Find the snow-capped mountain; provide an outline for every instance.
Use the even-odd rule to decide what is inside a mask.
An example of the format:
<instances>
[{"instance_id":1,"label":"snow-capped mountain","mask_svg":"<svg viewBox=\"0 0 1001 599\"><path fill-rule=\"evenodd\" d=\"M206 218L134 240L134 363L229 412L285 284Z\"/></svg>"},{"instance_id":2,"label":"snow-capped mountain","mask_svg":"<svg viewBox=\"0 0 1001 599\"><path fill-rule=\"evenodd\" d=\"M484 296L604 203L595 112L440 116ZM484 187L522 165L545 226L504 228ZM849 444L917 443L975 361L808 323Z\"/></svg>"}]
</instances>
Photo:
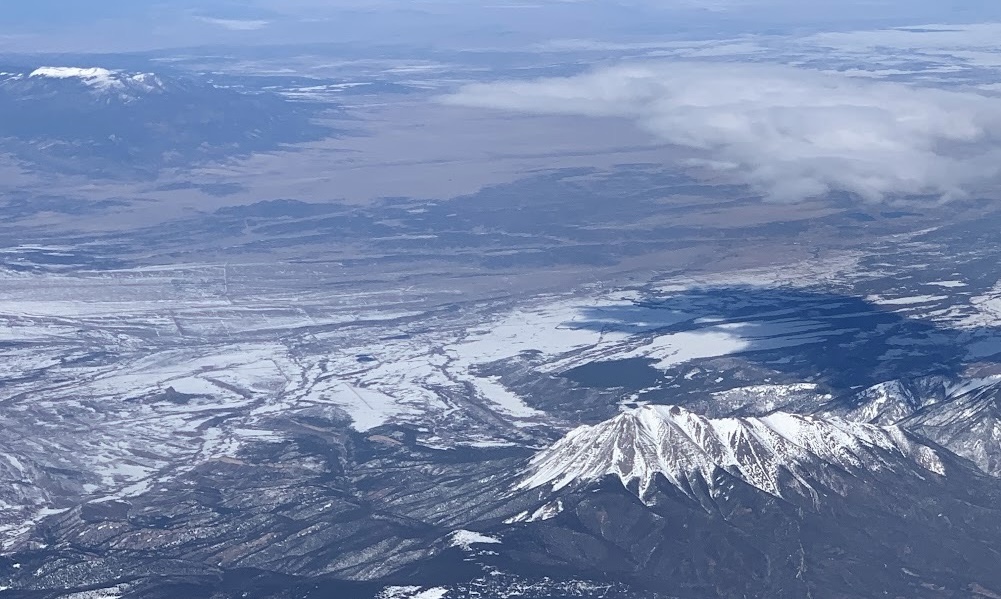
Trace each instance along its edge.
<instances>
[{"instance_id":1,"label":"snow-capped mountain","mask_svg":"<svg viewBox=\"0 0 1001 599\"><path fill-rule=\"evenodd\" d=\"M917 477L946 475L945 463L934 449L896 426L882 427L843 420L777 412L760 418L707 418L676 406L647 406L625 411L611 420L596 425L579 427L533 459L528 474L519 486L524 489L543 488L553 491L599 481L610 476L617 477L625 487L634 489L643 501L653 501L656 480L661 477L693 499L705 488L713 498L725 492L723 472L775 497L797 496L814 498L841 487L840 475L885 470L906 471Z\"/></svg>"},{"instance_id":2,"label":"snow-capped mountain","mask_svg":"<svg viewBox=\"0 0 1001 599\"><path fill-rule=\"evenodd\" d=\"M85 90L100 98L125 102L139 101L147 94L167 93L168 89L166 82L154 73L133 73L97 67L89 67L41 66L29 72L0 74L0 86L8 93L20 93L27 97L35 95L43 96L47 94Z\"/></svg>"},{"instance_id":3,"label":"snow-capped mountain","mask_svg":"<svg viewBox=\"0 0 1001 599\"><path fill-rule=\"evenodd\" d=\"M517 490L534 495L537 502L509 521L500 552L524 563L545 563L583 572L601 567L685 597L925 597L971 596L969 588L997 588L996 554L982 555L971 548L988 546L997 531L998 479L982 475L971 463L897 426L879 426L826 417L777 412L755 418L708 418L679 407L645 405L598 424L579 427L531 459ZM851 562L854 576L842 577L838 562Z\"/></svg>"},{"instance_id":4,"label":"snow-capped mountain","mask_svg":"<svg viewBox=\"0 0 1001 599\"><path fill-rule=\"evenodd\" d=\"M275 149L283 145L323 138L332 132L313 118L331 107L293 101L270 91L219 86L200 76L116 70L95 66L40 66L0 73L0 150L26 165L39 169L111 176L148 175L163 167L174 167Z\"/></svg>"}]
</instances>

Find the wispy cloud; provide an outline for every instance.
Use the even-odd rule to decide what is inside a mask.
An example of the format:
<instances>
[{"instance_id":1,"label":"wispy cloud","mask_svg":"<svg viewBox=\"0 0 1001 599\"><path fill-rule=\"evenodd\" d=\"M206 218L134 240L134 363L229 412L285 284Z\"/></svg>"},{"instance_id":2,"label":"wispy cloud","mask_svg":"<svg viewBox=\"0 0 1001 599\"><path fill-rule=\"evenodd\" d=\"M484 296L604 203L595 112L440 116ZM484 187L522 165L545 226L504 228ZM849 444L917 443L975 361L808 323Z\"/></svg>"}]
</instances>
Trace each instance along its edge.
<instances>
[{"instance_id":1,"label":"wispy cloud","mask_svg":"<svg viewBox=\"0 0 1001 599\"><path fill-rule=\"evenodd\" d=\"M262 29L268 26L271 22L264 20L229 19L206 17L201 16L196 18L200 21L234 31L253 31Z\"/></svg>"},{"instance_id":2,"label":"wispy cloud","mask_svg":"<svg viewBox=\"0 0 1001 599\"><path fill-rule=\"evenodd\" d=\"M773 65L700 62L657 62L603 68L579 76L469 85L442 100L448 103L534 113L622 117L631 120L668 143L691 149L692 164L732 173L774 200L788 201L820 196L835 190L851 192L869 200L911 195L962 196L997 178L1001 170L1001 100L972 92L948 91Z\"/></svg>"}]
</instances>

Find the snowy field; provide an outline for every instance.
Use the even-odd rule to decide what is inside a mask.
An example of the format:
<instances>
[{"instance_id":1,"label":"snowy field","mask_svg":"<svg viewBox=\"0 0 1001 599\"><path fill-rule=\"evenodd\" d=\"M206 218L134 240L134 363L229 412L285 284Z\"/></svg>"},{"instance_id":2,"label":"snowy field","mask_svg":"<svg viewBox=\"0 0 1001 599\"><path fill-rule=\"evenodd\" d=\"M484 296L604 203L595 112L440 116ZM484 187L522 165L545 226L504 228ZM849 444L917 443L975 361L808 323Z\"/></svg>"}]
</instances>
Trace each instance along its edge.
<instances>
[{"instance_id":1,"label":"snowy field","mask_svg":"<svg viewBox=\"0 0 1001 599\"><path fill-rule=\"evenodd\" d=\"M969 357L992 355L1001 345L1001 337L991 331L1001 312L1001 285L974 285L951 273L929 272L924 280L896 286L887 257L851 252L793 264L779 271L748 269L713 275L670 277L631 289L588 288L513 300L475 301L423 306L402 290L320 290L304 280L256 294L234 284L225 264L66 273L4 271L0 288L0 402L4 407L4 434L0 439L0 478L7 482L0 494L0 531L7 547L38 518L67 508L72 496L93 500L126 499L209 460L237 460L245 444L279 442L285 434L274 418L321 413L365 436L405 424L417 432L417 443L436 448L517 446L531 443L533 429L567 430L575 424L558 413L545 413L482 366L531 355L539 377L560 376L579 366L639 358L665 373L702 359L775 349L790 353L853 335L854 302L818 314L815 304L765 305L754 289L851 291L853 284L880 291L867 294L865 308L962 332ZM825 398L814 382L803 380L776 385L743 383L714 393L715 402L736 406L753 400L780 407L805 396ZM896 238L899 251L912 253L926 246ZM622 400L641 400L642 392Z\"/></svg>"}]
</instances>

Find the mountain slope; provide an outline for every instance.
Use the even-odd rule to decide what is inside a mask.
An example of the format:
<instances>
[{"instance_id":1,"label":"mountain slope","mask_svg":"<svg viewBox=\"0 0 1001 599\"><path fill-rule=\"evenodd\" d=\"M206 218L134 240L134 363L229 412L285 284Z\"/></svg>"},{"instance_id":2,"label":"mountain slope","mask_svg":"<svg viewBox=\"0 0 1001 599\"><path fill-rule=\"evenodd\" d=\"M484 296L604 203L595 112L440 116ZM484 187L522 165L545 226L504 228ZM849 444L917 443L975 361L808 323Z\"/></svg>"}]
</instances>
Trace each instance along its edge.
<instances>
[{"instance_id":1,"label":"mountain slope","mask_svg":"<svg viewBox=\"0 0 1001 599\"><path fill-rule=\"evenodd\" d=\"M950 380L939 377L928 377L911 381L893 380L866 389L848 398L839 398L820 407L816 414L857 422L896 426L926 438L973 462L985 473L1001 478L1001 379L992 377Z\"/></svg>"},{"instance_id":2,"label":"mountain slope","mask_svg":"<svg viewBox=\"0 0 1001 599\"><path fill-rule=\"evenodd\" d=\"M964 389L945 402L932 405L901 421L900 425L932 440L975 463L982 471L1001 478L1001 380Z\"/></svg>"}]
</instances>

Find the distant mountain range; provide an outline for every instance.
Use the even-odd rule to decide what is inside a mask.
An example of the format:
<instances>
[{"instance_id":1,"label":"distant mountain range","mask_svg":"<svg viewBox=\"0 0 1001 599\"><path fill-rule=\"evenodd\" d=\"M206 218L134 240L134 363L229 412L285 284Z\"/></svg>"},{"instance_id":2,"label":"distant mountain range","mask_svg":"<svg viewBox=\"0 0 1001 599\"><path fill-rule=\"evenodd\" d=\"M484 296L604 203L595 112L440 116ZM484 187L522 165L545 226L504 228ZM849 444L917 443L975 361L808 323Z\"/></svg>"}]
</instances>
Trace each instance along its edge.
<instances>
[{"instance_id":1,"label":"distant mountain range","mask_svg":"<svg viewBox=\"0 0 1001 599\"><path fill-rule=\"evenodd\" d=\"M40 66L33 69L0 69L0 149L29 167L109 177L151 176L161 169L273 150L284 145L320 139L333 133L330 128L314 120L331 106L293 101L268 91L254 92L219 86L198 78L154 73L128 72L95 67Z\"/></svg>"}]
</instances>

